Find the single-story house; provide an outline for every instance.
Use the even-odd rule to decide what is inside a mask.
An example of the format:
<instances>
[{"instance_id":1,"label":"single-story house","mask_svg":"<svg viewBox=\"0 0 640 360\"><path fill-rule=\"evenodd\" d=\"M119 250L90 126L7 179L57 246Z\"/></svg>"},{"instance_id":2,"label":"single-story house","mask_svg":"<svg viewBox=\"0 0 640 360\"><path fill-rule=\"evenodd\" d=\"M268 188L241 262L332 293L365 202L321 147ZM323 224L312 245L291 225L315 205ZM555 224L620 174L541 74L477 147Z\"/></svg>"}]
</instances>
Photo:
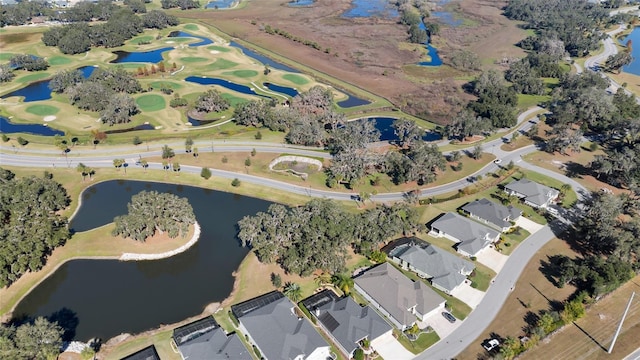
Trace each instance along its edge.
<instances>
[{"instance_id":1,"label":"single-story house","mask_svg":"<svg viewBox=\"0 0 640 360\"><path fill-rule=\"evenodd\" d=\"M327 335L331 337L339 348L347 358L353 357L362 340L366 339L371 343L380 337L392 334L392 327L373 309L368 306L363 307L358 304L350 297L339 298L332 290L324 290L302 301L304 305L315 318Z\"/></svg>"},{"instance_id":2,"label":"single-story house","mask_svg":"<svg viewBox=\"0 0 640 360\"><path fill-rule=\"evenodd\" d=\"M522 210L512 206L505 206L501 204L493 202L485 198L482 198L469 203L463 206L461 210L472 218L476 219L483 222L488 225L498 229L504 232L508 231L513 225L512 222L515 222L522 214Z\"/></svg>"},{"instance_id":3,"label":"single-story house","mask_svg":"<svg viewBox=\"0 0 640 360\"><path fill-rule=\"evenodd\" d=\"M560 193L558 190L548 187L524 178L525 179L517 180L505 185L504 189L509 195L513 195L523 199L526 204L535 208L546 208L554 202L556 201Z\"/></svg>"},{"instance_id":4,"label":"single-story house","mask_svg":"<svg viewBox=\"0 0 640 360\"><path fill-rule=\"evenodd\" d=\"M250 352L242 343L238 336L234 333L227 335L223 329L217 323L211 315L173 330L173 339L183 360L225 360L229 359L248 360L252 359Z\"/></svg>"},{"instance_id":5,"label":"single-story house","mask_svg":"<svg viewBox=\"0 0 640 360\"><path fill-rule=\"evenodd\" d=\"M384 315L398 328L403 331L413 325L418 319L423 321L429 317L440 312L445 309L445 299L421 281L414 281L408 278L399 270L389 263L384 263L368 270L354 279L354 287L359 293Z\"/></svg>"},{"instance_id":6,"label":"single-story house","mask_svg":"<svg viewBox=\"0 0 640 360\"><path fill-rule=\"evenodd\" d=\"M246 337L249 342L257 348L263 359L270 360L290 359L295 360L325 360L331 356L330 347L297 307L279 291L273 291L268 293L235 305L231 306L231 311L239 323L239 329Z\"/></svg>"},{"instance_id":7,"label":"single-story house","mask_svg":"<svg viewBox=\"0 0 640 360\"><path fill-rule=\"evenodd\" d=\"M158 354L154 345L151 345L121 359L122 360L161 360Z\"/></svg>"},{"instance_id":8,"label":"single-story house","mask_svg":"<svg viewBox=\"0 0 640 360\"><path fill-rule=\"evenodd\" d=\"M414 272L422 278L429 279L434 287L448 294L464 283L467 277L475 269L475 265L471 262L433 245L414 237L410 238L404 238L393 241L397 245L389 251L389 257L403 268Z\"/></svg>"},{"instance_id":9,"label":"single-story house","mask_svg":"<svg viewBox=\"0 0 640 360\"><path fill-rule=\"evenodd\" d=\"M481 224L468 218L452 212L448 212L436 220L431 225L430 235L438 237L445 237L457 243L457 251L466 256L474 256L481 250L490 244L499 240L500 236L499 232L487 226Z\"/></svg>"}]
</instances>

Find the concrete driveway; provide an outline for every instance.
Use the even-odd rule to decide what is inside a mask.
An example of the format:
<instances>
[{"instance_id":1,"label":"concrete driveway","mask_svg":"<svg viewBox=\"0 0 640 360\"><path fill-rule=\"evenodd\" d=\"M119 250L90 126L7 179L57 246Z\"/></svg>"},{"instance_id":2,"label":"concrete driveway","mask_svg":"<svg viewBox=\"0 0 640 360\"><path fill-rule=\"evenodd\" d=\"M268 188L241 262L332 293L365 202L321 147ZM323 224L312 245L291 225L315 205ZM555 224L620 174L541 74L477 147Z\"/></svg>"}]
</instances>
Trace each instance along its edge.
<instances>
[{"instance_id":1,"label":"concrete driveway","mask_svg":"<svg viewBox=\"0 0 640 360\"><path fill-rule=\"evenodd\" d=\"M444 339L450 334L458 327L462 324L461 320L451 323L442 316L441 312L439 312L427 318L423 322L419 321L418 324L420 328L426 328L427 325L431 326L441 339Z\"/></svg>"},{"instance_id":2,"label":"concrete driveway","mask_svg":"<svg viewBox=\"0 0 640 360\"><path fill-rule=\"evenodd\" d=\"M532 234L538 231L544 227L544 225L539 224L523 216L519 216L521 217L514 223L518 226L519 226L525 230Z\"/></svg>"},{"instance_id":3,"label":"concrete driveway","mask_svg":"<svg viewBox=\"0 0 640 360\"><path fill-rule=\"evenodd\" d=\"M479 262L495 271L498 274L507 261L509 257L496 251L493 246L489 246L480 251L476 256L478 262Z\"/></svg>"},{"instance_id":4,"label":"concrete driveway","mask_svg":"<svg viewBox=\"0 0 640 360\"><path fill-rule=\"evenodd\" d=\"M485 294L484 292L477 289L472 288L470 280L466 280L463 284L458 287L452 292L452 296L453 296L464 302L468 305L474 310L481 301Z\"/></svg>"},{"instance_id":5,"label":"concrete driveway","mask_svg":"<svg viewBox=\"0 0 640 360\"><path fill-rule=\"evenodd\" d=\"M410 352L401 345L393 336L391 332L378 338L371 342L371 346L385 359L404 360L410 360L416 356Z\"/></svg>"}]
</instances>

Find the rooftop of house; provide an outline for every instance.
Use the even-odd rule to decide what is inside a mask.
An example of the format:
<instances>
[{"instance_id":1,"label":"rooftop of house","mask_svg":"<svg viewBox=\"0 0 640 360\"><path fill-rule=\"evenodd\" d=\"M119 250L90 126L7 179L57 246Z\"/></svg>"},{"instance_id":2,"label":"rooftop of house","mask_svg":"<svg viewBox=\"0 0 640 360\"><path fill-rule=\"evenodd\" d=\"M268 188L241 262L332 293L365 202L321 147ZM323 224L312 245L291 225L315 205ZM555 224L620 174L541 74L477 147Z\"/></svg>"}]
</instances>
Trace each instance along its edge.
<instances>
[{"instance_id":1,"label":"rooftop of house","mask_svg":"<svg viewBox=\"0 0 640 360\"><path fill-rule=\"evenodd\" d=\"M431 228L439 230L459 240L458 249L470 254L475 254L489 243L498 237L499 233L495 230L487 226L481 224L468 218L449 211L432 223Z\"/></svg>"},{"instance_id":2,"label":"rooftop of house","mask_svg":"<svg viewBox=\"0 0 640 360\"><path fill-rule=\"evenodd\" d=\"M160 360L160 358L156 350L154 345L151 345L121 359L122 360Z\"/></svg>"},{"instance_id":3,"label":"rooftop of house","mask_svg":"<svg viewBox=\"0 0 640 360\"><path fill-rule=\"evenodd\" d=\"M294 359L301 355L305 357L313 353L316 349L329 346L308 321L294 310L295 306L290 300L278 292L272 292L231 307L233 314L237 317L248 333L266 357L272 359Z\"/></svg>"},{"instance_id":4,"label":"rooftop of house","mask_svg":"<svg viewBox=\"0 0 640 360\"><path fill-rule=\"evenodd\" d=\"M519 209L512 206L505 206L501 204L493 202L485 198L482 198L469 203L460 208L464 211L489 222L490 223L495 225L500 228L506 228L511 227L512 224L506 219L516 219L522 215L522 211Z\"/></svg>"},{"instance_id":5,"label":"rooftop of house","mask_svg":"<svg viewBox=\"0 0 640 360\"><path fill-rule=\"evenodd\" d=\"M543 185L525 178L515 181L505 185L505 189L513 191L518 193L524 195L526 200L536 205L541 206L547 204L548 200L556 198L559 194L559 191L557 190Z\"/></svg>"},{"instance_id":6,"label":"rooftop of house","mask_svg":"<svg viewBox=\"0 0 640 360\"><path fill-rule=\"evenodd\" d=\"M173 333L173 338L178 348L184 359L197 360L201 360L252 359L251 355L235 333L228 335L224 331L211 316L210 316L175 329Z\"/></svg>"},{"instance_id":7,"label":"rooftop of house","mask_svg":"<svg viewBox=\"0 0 640 360\"><path fill-rule=\"evenodd\" d=\"M420 281L414 281L408 278L392 265L388 263L385 263L368 270L354 280L357 285L362 289L399 322L405 325L410 325L416 320L415 315L411 314L408 310L414 306L419 313L426 314L440 306L445 300L433 290L424 283Z\"/></svg>"}]
</instances>

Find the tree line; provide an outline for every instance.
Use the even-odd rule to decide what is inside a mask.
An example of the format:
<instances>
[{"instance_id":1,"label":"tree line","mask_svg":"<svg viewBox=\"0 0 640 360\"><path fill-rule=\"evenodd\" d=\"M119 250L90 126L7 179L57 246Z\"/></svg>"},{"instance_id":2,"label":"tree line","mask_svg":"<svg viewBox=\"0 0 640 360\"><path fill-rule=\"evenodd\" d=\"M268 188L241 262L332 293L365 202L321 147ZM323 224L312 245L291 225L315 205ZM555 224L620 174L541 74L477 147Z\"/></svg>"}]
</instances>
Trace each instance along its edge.
<instances>
[{"instance_id":1,"label":"tree line","mask_svg":"<svg viewBox=\"0 0 640 360\"><path fill-rule=\"evenodd\" d=\"M378 246L392 237L402 233L409 233L421 230L424 226L419 221L419 215L416 210L405 203L395 204L391 206L381 205L357 214L349 213L334 201L323 199L315 199L302 206L289 208L278 204L271 205L266 212L261 212L253 216L246 216L238 222L238 237L244 246L250 246L262 263L278 263L287 272L306 276L318 269L332 273L339 273L345 270L348 246L359 253L370 255Z\"/></svg>"},{"instance_id":2,"label":"tree line","mask_svg":"<svg viewBox=\"0 0 640 360\"><path fill-rule=\"evenodd\" d=\"M65 209L70 203L70 199L65 189L48 173L41 177L36 176L17 178L11 171L0 168L0 216L4 219L0 223L0 287L7 286L18 280L24 273L41 269L47 258L55 248L64 244L70 237L66 217L60 216L59 211Z\"/></svg>"}]
</instances>

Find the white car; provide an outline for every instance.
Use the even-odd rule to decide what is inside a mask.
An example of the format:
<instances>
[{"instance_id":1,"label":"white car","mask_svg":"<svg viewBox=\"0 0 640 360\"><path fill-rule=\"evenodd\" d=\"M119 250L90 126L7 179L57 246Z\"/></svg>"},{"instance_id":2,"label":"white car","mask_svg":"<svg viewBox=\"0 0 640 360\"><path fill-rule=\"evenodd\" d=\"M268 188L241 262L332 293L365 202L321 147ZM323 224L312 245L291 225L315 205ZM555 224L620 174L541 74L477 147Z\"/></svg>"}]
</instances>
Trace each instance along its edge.
<instances>
[{"instance_id":1,"label":"white car","mask_svg":"<svg viewBox=\"0 0 640 360\"><path fill-rule=\"evenodd\" d=\"M488 351L490 351L499 346L500 344L498 340L493 338L491 339L486 341L482 343L483 348Z\"/></svg>"},{"instance_id":2,"label":"white car","mask_svg":"<svg viewBox=\"0 0 640 360\"><path fill-rule=\"evenodd\" d=\"M495 160L494 161L495 164L499 164L503 161L501 159L497 159Z\"/></svg>"}]
</instances>

